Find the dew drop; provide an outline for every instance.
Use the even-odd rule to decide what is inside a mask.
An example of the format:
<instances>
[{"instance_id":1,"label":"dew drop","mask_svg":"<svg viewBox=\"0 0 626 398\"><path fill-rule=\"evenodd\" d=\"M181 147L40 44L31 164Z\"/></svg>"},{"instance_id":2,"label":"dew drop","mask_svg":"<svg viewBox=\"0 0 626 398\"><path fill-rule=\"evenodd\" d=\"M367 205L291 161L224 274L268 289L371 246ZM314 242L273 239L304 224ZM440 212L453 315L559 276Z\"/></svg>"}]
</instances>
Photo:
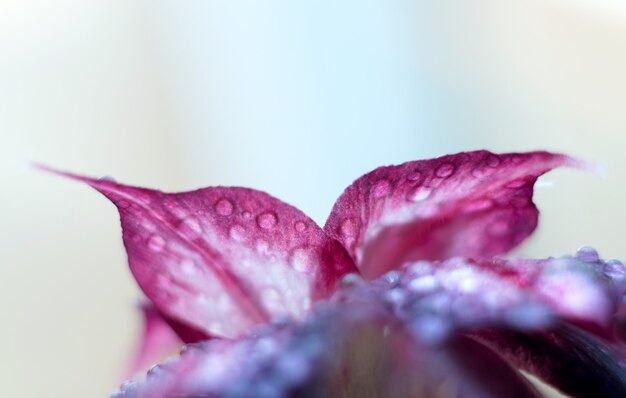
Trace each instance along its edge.
<instances>
[{"instance_id":1,"label":"dew drop","mask_svg":"<svg viewBox=\"0 0 626 398\"><path fill-rule=\"evenodd\" d=\"M305 222L301 221L297 221L294 225L295 230L298 232L303 232L306 228L307 227Z\"/></svg>"},{"instance_id":2,"label":"dew drop","mask_svg":"<svg viewBox=\"0 0 626 398\"><path fill-rule=\"evenodd\" d=\"M184 259L180 264L180 268L183 274L188 275L188 276L196 274L198 270L196 266L192 260L190 259Z\"/></svg>"},{"instance_id":3,"label":"dew drop","mask_svg":"<svg viewBox=\"0 0 626 398\"><path fill-rule=\"evenodd\" d=\"M474 169L471 172L472 175L477 178L481 178L485 177L493 171L489 168L485 167L478 167Z\"/></svg>"},{"instance_id":4,"label":"dew drop","mask_svg":"<svg viewBox=\"0 0 626 398\"><path fill-rule=\"evenodd\" d=\"M198 219L197 219L193 217L189 217L184 219L181 225L182 228L184 232L190 233L194 235L198 235L202 233L202 227Z\"/></svg>"},{"instance_id":5,"label":"dew drop","mask_svg":"<svg viewBox=\"0 0 626 398\"><path fill-rule=\"evenodd\" d=\"M343 287L349 287L359 285L364 283L363 279L359 274L355 273L350 273L345 275L344 275L340 281L340 286Z\"/></svg>"},{"instance_id":6,"label":"dew drop","mask_svg":"<svg viewBox=\"0 0 626 398\"><path fill-rule=\"evenodd\" d=\"M233 205L231 201L225 198L220 198L216 203L214 207L214 210L219 214L223 216L228 216L232 214L233 210Z\"/></svg>"},{"instance_id":7,"label":"dew drop","mask_svg":"<svg viewBox=\"0 0 626 398\"><path fill-rule=\"evenodd\" d=\"M314 269L315 265L314 254L310 248L304 247L295 249L291 254L290 261L291 266L296 270L300 272L308 272Z\"/></svg>"},{"instance_id":8,"label":"dew drop","mask_svg":"<svg viewBox=\"0 0 626 398\"><path fill-rule=\"evenodd\" d=\"M418 171L414 171L407 176L407 180L412 181L417 181L421 179L422 177L422 173Z\"/></svg>"},{"instance_id":9,"label":"dew drop","mask_svg":"<svg viewBox=\"0 0 626 398\"><path fill-rule=\"evenodd\" d=\"M257 218L257 222L258 226L264 229L271 229L275 227L277 223L277 218L275 214L271 212L267 212L260 214Z\"/></svg>"},{"instance_id":10,"label":"dew drop","mask_svg":"<svg viewBox=\"0 0 626 398\"><path fill-rule=\"evenodd\" d=\"M499 166L501 162L499 157L495 155L491 154L487 157L486 162L487 166L493 168L495 168Z\"/></svg>"},{"instance_id":11,"label":"dew drop","mask_svg":"<svg viewBox=\"0 0 626 398\"><path fill-rule=\"evenodd\" d=\"M162 366L158 364L154 365L147 371L147 376L150 378L154 378L164 373L164 370Z\"/></svg>"},{"instance_id":12,"label":"dew drop","mask_svg":"<svg viewBox=\"0 0 626 398\"><path fill-rule=\"evenodd\" d=\"M494 237L500 237L504 236L508 232L509 228L508 224L504 221L496 221L488 226L487 229L488 234Z\"/></svg>"},{"instance_id":13,"label":"dew drop","mask_svg":"<svg viewBox=\"0 0 626 398\"><path fill-rule=\"evenodd\" d=\"M374 186L372 191L375 198L381 198L388 195L391 189L391 187L389 181L383 179L376 182Z\"/></svg>"},{"instance_id":14,"label":"dew drop","mask_svg":"<svg viewBox=\"0 0 626 398\"><path fill-rule=\"evenodd\" d=\"M243 218L247 220L251 219L252 215L249 211L243 211L241 214Z\"/></svg>"},{"instance_id":15,"label":"dew drop","mask_svg":"<svg viewBox=\"0 0 626 398\"><path fill-rule=\"evenodd\" d=\"M613 277L622 277L626 275L626 268L623 263L619 260L615 259L611 259L605 264L604 271L608 276Z\"/></svg>"},{"instance_id":16,"label":"dew drop","mask_svg":"<svg viewBox=\"0 0 626 398\"><path fill-rule=\"evenodd\" d=\"M269 244L266 240L260 239L258 241L257 239L256 245L257 251L260 253L268 253L269 251Z\"/></svg>"},{"instance_id":17,"label":"dew drop","mask_svg":"<svg viewBox=\"0 0 626 398\"><path fill-rule=\"evenodd\" d=\"M130 204L128 201L122 199L122 200L117 201L115 204L116 204L118 208L123 209L129 208Z\"/></svg>"},{"instance_id":18,"label":"dew drop","mask_svg":"<svg viewBox=\"0 0 626 398\"><path fill-rule=\"evenodd\" d=\"M392 285L394 285L398 283L400 279L400 274L399 272L394 270L395 271L390 271L386 273L383 275L383 279L388 283Z\"/></svg>"},{"instance_id":19,"label":"dew drop","mask_svg":"<svg viewBox=\"0 0 626 398\"><path fill-rule=\"evenodd\" d=\"M148 247L153 251L157 252L161 252L165 247L166 243L164 238L158 235L153 235L149 238L148 243Z\"/></svg>"},{"instance_id":20,"label":"dew drop","mask_svg":"<svg viewBox=\"0 0 626 398\"><path fill-rule=\"evenodd\" d=\"M271 310L278 310L281 305L281 296L279 292L273 287L264 287L261 292L261 298L263 303Z\"/></svg>"},{"instance_id":21,"label":"dew drop","mask_svg":"<svg viewBox=\"0 0 626 398\"><path fill-rule=\"evenodd\" d=\"M341 223L340 228L340 234L344 237L352 237L356 235L356 229L354 221L351 219L346 219Z\"/></svg>"},{"instance_id":22,"label":"dew drop","mask_svg":"<svg viewBox=\"0 0 626 398\"><path fill-rule=\"evenodd\" d=\"M418 202L427 199L431 194L431 189L427 187L422 186L418 186L408 192L407 196L407 200L411 201L412 202Z\"/></svg>"},{"instance_id":23,"label":"dew drop","mask_svg":"<svg viewBox=\"0 0 626 398\"><path fill-rule=\"evenodd\" d=\"M449 177L453 174L455 170L455 166L453 164L449 163L444 163L437 168L436 173L437 177L445 178Z\"/></svg>"},{"instance_id":24,"label":"dew drop","mask_svg":"<svg viewBox=\"0 0 626 398\"><path fill-rule=\"evenodd\" d=\"M229 231L229 235L232 239L240 242L245 240L246 236L245 235L246 232L244 227L240 225L235 225L231 227Z\"/></svg>"},{"instance_id":25,"label":"dew drop","mask_svg":"<svg viewBox=\"0 0 626 398\"><path fill-rule=\"evenodd\" d=\"M475 212L485 210L490 208L494 205L493 204L492 200L488 199L484 198L486 199L479 199L469 203L466 206L466 210L470 212Z\"/></svg>"},{"instance_id":26,"label":"dew drop","mask_svg":"<svg viewBox=\"0 0 626 398\"><path fill-rule=\"evenodd\" d=\"M599 260L599 255L597 251L593 248L589 246L582 246L582 247L578 249L575 255L577 258L583 261L588 262L595 262Z\"/></svg>"},{"instance_id":27,"label":"dew drop","mask_svg":"<svg viewBox=\"0 0 626 398\"><path fill-rule=\"evenodd\" d=\"M506 188L515 189L520 188L527 184L527 180L523 178L518 178L520 179L516 179L509 182L505 185Z\"/></svg>"},{"instance_id":28,"label":"dew drop","mask_svg":"<svg viewBox=\"0 0 626 398\"><path fill-rule=\"evenodd\" d=\"M389 290L385 292L384 296L386 301L387 301L395 305L401 305L405 300L407 296L407 292L402 289L397 287Z\"/></svg>"},{"instance_id":29,"label":"dew drop","mask_svg":"<svg viewBox=\"0 0 626 398\"><path fill-rule=\"evenodd\" d=\"M439 285L439 281L435 277L431 275L424 275L426 276L416 278L409 282L408 289L414 292L419 294L423 294L430 293L438 289Z\"/></svg>"},{"instance_id":30,"label":"dew drop","mask_svg":"<svg viewBox=\"0 0 626 398\"><path fill-rule=\"evenodd\" d=\"M449 321L439 316L429 314L420 316L412 325L412 330L418 337L421 342L432 345L437 345L443 343L450 334L452 326Z\"/></svg>"},{"instance_id":31,"label":"dew drop","mask_svg":"<svg viewBox=\"0 0 626 398\"><path fill-rule=\"evenodd\" d=\"M117 181L112 176L106 175L99 178L98 177L98 181L110 182L114 183Z\"/></svg>"}]
</instances>

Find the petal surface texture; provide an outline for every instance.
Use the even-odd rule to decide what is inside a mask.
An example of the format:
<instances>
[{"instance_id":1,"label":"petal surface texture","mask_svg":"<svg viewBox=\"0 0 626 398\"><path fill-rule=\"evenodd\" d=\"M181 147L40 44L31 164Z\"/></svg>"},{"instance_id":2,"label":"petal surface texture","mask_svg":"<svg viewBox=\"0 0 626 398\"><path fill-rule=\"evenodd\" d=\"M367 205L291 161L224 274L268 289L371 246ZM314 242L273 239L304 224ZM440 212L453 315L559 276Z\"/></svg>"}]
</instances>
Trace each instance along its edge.
<instances>
[{"instance_id":1,"label":"petal surface texture","mask_svg":"<svg viewBox=\"0 0 626 398\"><path fill-rule=\"evenodd\" d=\"M122 185L109 180L96 180L64 173L60 174L88 183L108 198L118 207L123 231L123 239L132 273L143 291L161 313L209 336L234 337L248 330L253 326L283 316L301 318L306 314L313 301L327 297L335 290L336 283L344 274L355 271L355 266L343 247L300 211L263 192L245 188L215 187L180 193L169 193Z\"/></svg>"},{"instance_id":2,"label":"petal surface texture","mask_svg":"<svg viewBox=\"0 0 626 398\"><path fill-rule=\"evenodd\" d=\"M304 322L290 322L261 326L250 334L234 340L214 340L190 346L178 358L152 370L145 378L123 384L114 397L150 398L188 396L193 397L361 397L365 396L405 398L418 396L441 397L538 397L537 391L515 370L520 366L576 396L579 389L584 388L582 378L567 385L568 375L579 377L587 371L594 383L610 382L605 388L621 392L626 386L623 369L617 360L617 354L604 349L597 338L575 325L608 322L623 292L621 280L605 275L609 264L585 257L569 256L564 258L541 260L503 260L496 262L453 259L442 262L417 262L388 273L371 282L354 275L346 276L331 299L317 305ZM551 284L552 277L577 283L566 283L559 291L560 303L543 290ZM489 332L500 333L504 331L529 340L511 341L487 337ZM540 340L533 336L553 336L564 328L576 331L574 335L559 335L561 340ZM552 354L548 359L538 360L543 351ZM577 302L580 291L589 304ZM593 305L601 315L589 310ZM568 363L559 365L561 359Z\"/></svg>"},{"instance_id":3,"label":"petal surface texture","mask_svg":"<svg viewBox=\"0 0 626 398\"><path fill-rule=\"evenodd\" d=\"M406 262L420 259L439 260L456 256L471 257L490 257L505 253L523 241L537 226L538 211L532 200L534 183L539 176L558 166L578 164L574 160L566 156L544 152L534 152L496 155L485 150L445 156L435 159L409 162L395 166L381 167L359 178L343 192L335 204L325 226L325 232L343 243L365 277L373 278Z\"/></svg>"}]
</instances>

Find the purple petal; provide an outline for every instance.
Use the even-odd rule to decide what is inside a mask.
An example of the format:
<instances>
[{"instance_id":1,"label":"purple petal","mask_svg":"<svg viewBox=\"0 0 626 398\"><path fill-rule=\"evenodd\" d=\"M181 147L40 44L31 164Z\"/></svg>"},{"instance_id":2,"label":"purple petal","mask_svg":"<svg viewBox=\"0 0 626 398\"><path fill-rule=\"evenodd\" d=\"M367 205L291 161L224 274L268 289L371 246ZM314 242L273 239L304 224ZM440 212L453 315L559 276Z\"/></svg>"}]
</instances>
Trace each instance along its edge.
<instances>
[{"instance_id":1,"label":"purple petal","mask_svg":"<svg viewBox=\"0 0 626 398\"><path fill-rule=\"evenodd\" d=\"M154 369L145 379L124 384L116 397L148 397L153 398L179 396L226 397L288 397L305 395L315 397L363 396L367 393L393 397L426 396L435 394L448 379L457 386L461 397L536 397L536 391L525 382L489 342L474 336L477 332L506 330L517 331L520 336L534 336L543 331L561 327L567 320L604 323L610 316L610 309L598 308L599 315L590 313L587 304L573 305L580 290L588 290L582 297L602 306L607 305L612 308L623 289L614 279L604 276L606 263L565 256L559 259L478 261L457 259L432 263L424 261L409 265L369 282L351 274L343 279L339 289L329 301L320 303L305 321L265 326L235 341L212 341L192 346L177 359ZM544 292L545 281L554 278L570 281L576 274L587 284L570 284L559 292L563 303L558 303ZM600 360L612 369L615 362L614 355L608 352ZM573 367L565 367L559 377L565 377L568 371L578 372L583 360ZM620 392L618 381L613 374L608 380ZM580 343L572 355L579 355ZM515 352L505 352L506 359Z\"/></svg>"},{"instance_id":2,"label":"purple petal","mask_svg":"<svg viewBox=\"0 0 626 398\"><path fill-rule=\"evenodd\" d=\"M462 329L492 326L503 326L520 330L538 330L552 326L557 319L566 320L601 335L609 335L613 327L614 316L624 294L624 285L622 277L613 278L606 273L607 264L599 260L589 262L573 256L543 260L517 259L476 260L455 258L441 262L421 261L403 266L400 272L393 271L385 275L380 282L387 290L385 294L394 306L394 311L400 316L415 323L415 330L425 336L441 337L435 332L442 333ZM394 273L398 275L396 281L392 283L387 281Z\"/></svg>"},{"instance_id":3,"label":"purple petal","mask_svg":"<svg viewBox=\"0 0 626 398\"><path fill-rule=\"evenodd\" d=\"M98 180L56 172L87 183L102 193L116 205L120 214L124 241L131 270L141 288L159 311L173 320L209 335L225 337L237 336L254 326L280 316L303 317L314 301L327 297L334 291L337 280L347 273L355 271L354 264L340 244L326 235L313 221L297 209L265 193L245 188L215 187L174 194L123 185L107 180Z\"/></svg>"},{"instance_id":4,"label":"purple petal","mask_svg":"<svg viewBox=\"0 0 626 398\"><path fill-rule=\"evenodd\" d=\"M562 327L554 331L530 334L524 334L507 331L492 331L479 333L476 338L499 353L514 365L536 376L565 393L574 397L585 398L593 398L597 397L616 398L626 396L626 369L623 363L618 360L620 354L600 339L574 327Z\"/></svg>"},{"instance_id":5,"label":"purple petal","mask_svg":"<svg viewBox=\"0 0 626 398\"><path fill-rule=\"evenodd\" d=\"M577 164L574 160L562 155L540 152L498 155L485 151L478 151L445 156L436 159L409 162L396 166L381 167L363 176L350 185L338 199L325 225L325 232L342 242L365 276L371 279L406 262L420 259L439 260L456 256L471 257L490 257L505 253L523 241L536 228L538 212L532 200L534 182L541 175L558 166Z\"/></svg>"}]
</instances>

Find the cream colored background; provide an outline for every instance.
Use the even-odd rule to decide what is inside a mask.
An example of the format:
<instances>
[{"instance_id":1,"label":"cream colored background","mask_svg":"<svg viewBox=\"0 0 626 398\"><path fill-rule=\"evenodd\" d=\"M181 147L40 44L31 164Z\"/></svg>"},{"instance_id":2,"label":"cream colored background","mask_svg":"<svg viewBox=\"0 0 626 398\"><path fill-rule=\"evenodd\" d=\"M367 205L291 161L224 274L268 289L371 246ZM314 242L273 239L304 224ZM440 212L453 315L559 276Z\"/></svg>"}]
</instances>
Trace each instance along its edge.
<instances>
[{"instance_id":1,"label":"cream colored background","mask_svg":"<svg viewBox=\"0 0 626 398\"><path fill-rule=\"evenodd\" d=\"M571 153L603 164L605 177L566 170L549 175L536 196L543 212L540 231L520 250L524 255L543 256L570 253L583 244L595 245L606 257L626 257L624 241L626 178L626 7L618 0L563 0L443 2L299 2L211 2L23 0L0 0L0 397L105 397L118 382L140 326L133 306L139 295L127 271L116 212L107 201L84 186L28 170L29 159L92 175L112 175L125 182L178 191L213 184L244 185L264 189L296 205L322 222L334 199L352 179L379 165L478 148L504 151L543 148Z\"/></svg>"}]
</instances>

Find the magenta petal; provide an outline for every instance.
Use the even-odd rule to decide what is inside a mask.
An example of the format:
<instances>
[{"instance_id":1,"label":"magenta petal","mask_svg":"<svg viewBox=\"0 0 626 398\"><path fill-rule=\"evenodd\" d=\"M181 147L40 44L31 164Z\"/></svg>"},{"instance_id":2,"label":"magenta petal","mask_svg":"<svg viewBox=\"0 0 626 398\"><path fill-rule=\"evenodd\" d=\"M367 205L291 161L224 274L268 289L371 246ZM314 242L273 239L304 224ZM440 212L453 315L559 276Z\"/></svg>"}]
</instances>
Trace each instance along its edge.
<instances>
[{"instance_id":1,"label":"magenta petal","mask_svg":"<svg viewBox=\"0 0 626 398\"><path fill-rule=\"evenodd\" d=\"M449 343L448 351L457 372L460 376L459 390L457 398L499 398L503 397L512 398L539 398L543 396L518 372L516 367L500 356L497 352L466 336L460 336Z\"/></svg>"},{"instance_id":2,"label":"magenta petal","mask_svg":"<svg viewBox=\"0 0 626 398\"><path fill-rule=\"evenodd\" d=\"M87 183L102 193L116 205L120 214L124 241L132 273L146 295L164 315L209 335L225 337L236 336L250 329L253 325L270 321L274 317L288 316L302 318L314 301L328 296L334 291L337 280L344 274L355 271L354 264L340 244L326 235L311 219L297 209L265 193L245 188L215 187L180 193L163 193L159 191L122 185L109 180L96 180L64 173L59 173Z\"/></svg>"},{"instance_id":3,"label":"magenta petal","mask_svg":"<svg viewBox=\"0 0 626 398\"><path fill-rule=\"evenodd\" d=\"M498 155L485 151L477 151L445 156L435 159L409 162L396 166L381 167L363 176L350 185L338 199L325 225L325 231L343 243L365 277L375 277L406 262L420 259L437 260L458 256L469 257L490 257L505 253L523 241L536 228L538 212L532 200L533 186L537 177L554 168L565 164L574 165L575 161L565 156L543 152Z\"/></svg>"},{"instance_id":4,"label":"magenta petal","mask_svg":"<svg viewBox=\"0 0 626 398\"><path fill-rule=\"evenodd\" d=\"M620 360L620 354L605 342L575 327L562 327L554 331L530 334L524 334L508 331L489 331L478 334L477 339L483 342L504 357L515 366L535 375L561 391L573 397L584 398L617 398L626 396L626 368Z\"/></svg>"},{"instance_id":5,"label":"magenta petal","mask_svg":"<svg viewBox=\"0 0 626 398\"><path fill-rule=\"evenodd\" d=\"M144 323L142 336L138 350L129 371L129 375L133 375L140 371L145 371L150 366L161 361L166 356L176 352L182 344L181 340L158 311L150 303L142 303L141 308Z\"/></svg>"}]
</instances>

